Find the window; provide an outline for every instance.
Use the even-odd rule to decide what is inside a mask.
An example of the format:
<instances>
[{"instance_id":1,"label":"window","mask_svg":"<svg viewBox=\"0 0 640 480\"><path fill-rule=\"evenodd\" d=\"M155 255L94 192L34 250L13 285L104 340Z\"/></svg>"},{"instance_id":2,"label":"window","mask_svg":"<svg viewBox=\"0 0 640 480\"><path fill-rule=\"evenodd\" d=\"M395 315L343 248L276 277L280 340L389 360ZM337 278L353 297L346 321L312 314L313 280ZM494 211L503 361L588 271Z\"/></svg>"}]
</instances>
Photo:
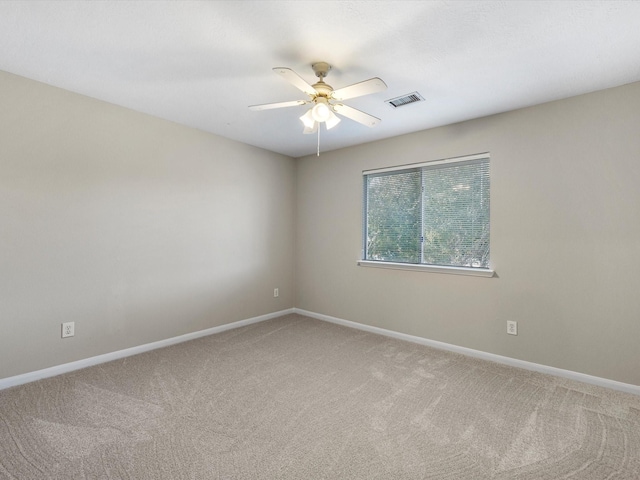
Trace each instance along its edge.
<instances>
[{"instance_id":1,"label":"window","mask_svg":"<svg viewBox=\"0 0 640 480\"><path fill-rule=\"evenodd\" d=\"M372 266L388 266L409 268L413 265L423 267L430 266L449 273L473 273L490 276L494 273L489 268L490 201L489 154L471 156L437 161L420 164L364 172L364 253L361 265Z\"/></svg>"}]
</instances>

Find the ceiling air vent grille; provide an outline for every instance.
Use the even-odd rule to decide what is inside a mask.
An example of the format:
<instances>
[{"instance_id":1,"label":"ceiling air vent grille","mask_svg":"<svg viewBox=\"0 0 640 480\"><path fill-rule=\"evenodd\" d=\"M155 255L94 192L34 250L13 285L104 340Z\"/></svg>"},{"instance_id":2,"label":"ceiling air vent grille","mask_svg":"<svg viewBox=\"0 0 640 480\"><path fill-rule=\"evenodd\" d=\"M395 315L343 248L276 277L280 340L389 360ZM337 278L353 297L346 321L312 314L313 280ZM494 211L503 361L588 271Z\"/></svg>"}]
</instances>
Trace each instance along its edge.
<instances>
[{"instance_id":1,"label":"ceiling air vent grille","mask_svg":"<svg viewBox=\"0 0 640 480\"><path fill-rule=\"evenodd\" d=\"M417 102L424 101L424 98L417 92L412 92L412 93L384 101L388 104L395 108L396 108Z\"/></svg>"}]
</instances>

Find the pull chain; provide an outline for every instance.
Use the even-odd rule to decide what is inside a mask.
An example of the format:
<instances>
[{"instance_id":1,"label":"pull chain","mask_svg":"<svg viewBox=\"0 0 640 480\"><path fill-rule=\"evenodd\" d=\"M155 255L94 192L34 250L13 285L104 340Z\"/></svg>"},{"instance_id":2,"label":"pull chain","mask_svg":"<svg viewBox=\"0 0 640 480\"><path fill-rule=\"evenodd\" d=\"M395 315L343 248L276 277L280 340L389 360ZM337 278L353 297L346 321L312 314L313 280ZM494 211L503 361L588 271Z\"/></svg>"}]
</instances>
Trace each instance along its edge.
<instances>
[{"instance_id":1,"label":"pull chain","mask_svg":"<svg viewBox=\"0 0 640 480\"><path fill-rule=\"evenodd\" d=\"M321 123L318 124L318 129L317 150L317 155L319 158L320 150L320 137Z\"/></svg>"}]
</instances>

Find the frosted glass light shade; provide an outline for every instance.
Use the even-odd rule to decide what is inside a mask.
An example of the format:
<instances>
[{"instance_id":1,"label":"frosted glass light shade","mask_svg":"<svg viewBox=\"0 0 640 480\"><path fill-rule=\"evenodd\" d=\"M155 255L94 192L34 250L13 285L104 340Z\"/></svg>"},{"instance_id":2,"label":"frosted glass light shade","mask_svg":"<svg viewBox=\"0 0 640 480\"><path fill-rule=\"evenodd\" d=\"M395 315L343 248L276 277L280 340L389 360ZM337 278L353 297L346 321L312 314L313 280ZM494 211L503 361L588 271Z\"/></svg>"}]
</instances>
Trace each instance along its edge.
<instances>
[{"instance_id":1,"label":"frosted glass light shade","mask_svg":"<svg viewBox=\"0 0 640 480\"><path fill-rule=\"evenodd\" d=\"M313 119L318 122L323 122L327 121L330 117L332 113L328 105L324 103L317 103L313 108L312 106L311 112Z\"/></svg>"},{"instance_id":2,"label":"frosted glass light shade","mask_svg":"<svg viewBox=\"0 0 640 480\"><path fill-rule=\"evenodd\" d=\"M326 127L328 130L332 128L338 124L341 121L340 118L331 111L328 113L330 113L329 117L326 121Z\"/></svg>"},{"instance_id":3,"label":"frosted glass light shade","mask_svg":"<svg viewBox=\"0 0 640 480\"><path fill-rule=\"evenodd\" d=\"M340 119L335 115L330 106L325 103L317 103L304 114L300 118L304 126L303 133L307 134L316 132L321 122L322 123L326 123L327 130L331 129L339 123Z\"/></svg>"},{"instance_id":4,"label":"frosted glass light shade","mask_svg":"<svg viewBox=\"0 0 640 480\"><path fill-rule=\"evenodd\" d=\"M305 127L305 129L313 129L315 122L315 121L312 115L312 109L309 109L303 116L299 117Z\"/></svg>"}]
</instances>

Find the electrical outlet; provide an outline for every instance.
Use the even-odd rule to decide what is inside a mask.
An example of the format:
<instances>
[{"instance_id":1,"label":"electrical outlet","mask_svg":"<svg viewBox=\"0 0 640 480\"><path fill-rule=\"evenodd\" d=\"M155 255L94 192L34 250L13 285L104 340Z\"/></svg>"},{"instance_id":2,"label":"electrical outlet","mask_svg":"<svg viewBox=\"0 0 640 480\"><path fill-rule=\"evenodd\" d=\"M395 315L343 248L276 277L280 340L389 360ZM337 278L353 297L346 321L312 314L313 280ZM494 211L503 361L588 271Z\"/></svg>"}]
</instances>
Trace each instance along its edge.
<instances>
[{"instance_id":1,"label":"electrical outlet","mask_svg":"<svg viewBox=\"0 0 640 480\"><path fill-rule=\"evenodd\" d=\"M511 335L517 335L517 322L515 321L507 321L507 333Z\"/></svg>"},{"instance_id":2,"label":"electrical outlet","mask_svg":"<svg viewBox=\"0 0 640 480\"><path fill-rule=\"evenodd\" d=\"M273 294L274 298L279 297L279 288L274 288L274 290Z\"/></svg>"},{"instance_id":3,"label":"electrical outlet","mask_svg":"<svg viewBox=\"0 0 640 480\"><path fill-rule=\"evenodd\" d=\"M73 337L75 333L75 323L73 322L64 322L66 323L62 323L62 338L71 337Z\"/></svg>"}]
</instances>

